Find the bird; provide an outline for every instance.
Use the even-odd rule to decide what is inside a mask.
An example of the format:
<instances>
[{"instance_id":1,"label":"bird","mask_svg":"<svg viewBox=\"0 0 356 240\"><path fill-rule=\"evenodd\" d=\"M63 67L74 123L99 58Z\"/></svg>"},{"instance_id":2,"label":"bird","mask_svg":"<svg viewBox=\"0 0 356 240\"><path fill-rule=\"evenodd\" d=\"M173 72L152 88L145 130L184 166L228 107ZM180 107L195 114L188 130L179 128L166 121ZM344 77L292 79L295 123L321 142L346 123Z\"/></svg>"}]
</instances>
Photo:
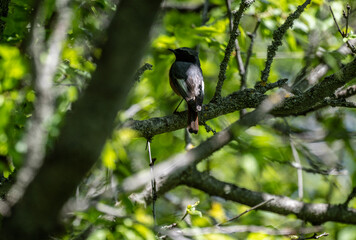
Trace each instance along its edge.
<instances>
[{"instance_id":1,"label":"bird","mask_svg":"<svg viewBox=\"0 0 356 240\"><path fill-rule=\"evenodd\" d=\"M169 51L173 52L176 58L170 69L169 74L170 85L172 89L176 94L180 96L187 102L188 108L188 119L187 128L190 133L197 134L199 129L199 122L198 113L202 111L202 107L204 96L204 82L203 75L198 54L198 52L190 48L183 47L181 48L173 49L169 49Z\"/></svg>"}]
</instances>

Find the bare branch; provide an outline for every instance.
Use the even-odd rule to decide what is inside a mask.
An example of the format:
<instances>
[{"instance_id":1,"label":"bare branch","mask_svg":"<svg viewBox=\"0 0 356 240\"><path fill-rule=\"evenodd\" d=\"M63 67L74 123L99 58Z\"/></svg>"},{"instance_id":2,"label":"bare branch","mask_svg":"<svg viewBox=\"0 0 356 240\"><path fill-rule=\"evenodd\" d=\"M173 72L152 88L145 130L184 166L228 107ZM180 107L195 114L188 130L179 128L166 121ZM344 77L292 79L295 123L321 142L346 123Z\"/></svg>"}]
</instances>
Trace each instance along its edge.
<instances>
[{"instance_id":1,"label":"bare branch","mask_svg":"<svg viewBox=\"0 0 356 240\"><path fill-rule=\"evenodd\" d=\"M300 169L305 172L315 174L336 176L344 176L348 175L348 171L346 170L339 170L335 168L327 169L325 170L323 169L307 168L293 162L284 162L276 160L272 160L273 162L277 162L281 164L285 164L289 165L294 168L299 169Z\"/></svg>"},{"instance_id":2,"label":"bare branch","mask_svg":"<svg viewBox=\"0 0 356 240\"><path fill-rule=\"evenodd\" d=\"M267 59L265 64L265 68L261 73L261 80L263 86L267 81L269 76L269 75L272 63L278 49L278 47L282 45L282 39L286 32L290 27L292 27L294 20L298 19L306 7L306 6L310 4L311 0L306 0L305 2L296 9L296 11L289 15L286 20L273 34L273 39L272 44L268 46L267 53Z\"/></svg>"},{"instance_id":3,"label":"bare branch","mask_svg":"<svg viewBox=\"0 0 356 240\"><path fill-rule=\"evenodd\" d=\"M327 98L322 101L322 102L317 104L313 107L303 112L303 116L304 115L310 112L313 112L320 109L328 106L335 107L355 108L356 108L356 103L347 101L346 100L342 98L342 99Z\"/></svg>"},{"instance_id":4,"label":"bare branch","mask_svg":"<svg viewBox=\"0 0 356 240\"><path fill-rule=\"evenodd\" d=\"M174 232L178 235L192 237L207 234L218 233L222 234L243 233L251 232L260 233L271 235L275 235L286 236L304 234L309 234L317 232L321 230L322 228L318 226L312 227L302 228L298 229L288 228L277 229L260 226L247 225L238 225L234 226L214 227L196 228L176 229L168 230Z\"/></svg>"},{"instance_id":5,"label":"bare branch","mask_svg":"<svg viewBox=\"0 0 356 240\"><path fill-rule=\"evenodd\" d=\"M329 7L330 11L333 17L333 19L335 23L335 24L337 27L338 31L342 37L346 37L344 35L346 34L342 31L341 30L338 23L337 22L336 18L335 17L332 9L330 5Z\"/></svg>"},{"instance_id":6,"label":"bare branch","mask_svg":"<svg viewBox=\"0 0 356 240\"><path fill-rule=\"evenodd\" d=\"M356 197L356 187L354 187L344 203L342 205L345 207L347 207L349 203L352 199Z\"/></svg>"},{"instance_id":7,"label":"bare branch","mask_svg":"<svg viewBox=\"0 0 356 240\"><path fill-rule=\"evenodd\" d=\"M313 239L317 239L321 238L325 236L328 236L329 234L325 232L323 233L319 235L318 235L315 233L314 232L313 236L309 237L300 237L295 240L302 240Z\"/></svg>"},{"instance_id":8,"label":"bare branch","mask_svg":"<svg viewBox=\"0 0 356 240\"><path fill-rule=\"evenodd\" d=\"M151 149L151 144L150 140L147 140L147 144L149 156L149 159L150 163L149 163L151 174L151 186L152 192L151 190L152 196L152 211L154 223L156 226L156 210L155 205L157 197L156 188L156 182L155 178L154 167L155 159L152 158Z\"/></svg>"},{"instance_id":9,"label":"bare branch","mask_svg":"<svg viewBox=\"0 0 356 240\"><path fill-rule=\"evenodd\" d=\"M244 64L245 71L242 77L241 82L241 88L239 89L244 89L246 85L247 78L248 68L250 61L251 55L252 57L253 51L254 41L256 37L257 30L260 24L261 20L259 19L258 19L253 32L249 34L248 35L250 39L250 44L248 49L246 58L245 65Z\"/></svg>"},{"instance_id":10,"label":"bare branch","mask_svg":"<svg viewBox=\"0 0 356 240\"><path fill-rule=\"evenodd\" d=\"M343 38L347 38L348 36L348 22L351 11L351 8L348 3L347 6L347 12L346 14L344 10L343 12L343 16L346 20L346 32L342 31L341 30L334 15L333 11L331 7L330 5L329 8L333 17L335 24L337 27L338 31L342 37ZM352 53L356 54L356 48L351 44L349 40L347 41L346 42L347 46L348 46Z\"/></svg>"},{"instance_id":11,"label":"bare branch","mask_svg":"<svg viewBox=\"0 0 356 240\"><path fill-rule=\"evenodd\" d=\"M243 188L241 188L233 184L220 181L217 179L204 172L202 173L192 168L191 169L182 180L185 185L201 190L210 195L222 197L222 198L244 204L252 207L259 203L273 198L274 200L260 207L259 209L284 215L294 214L300 219L316 224L321 224L328 221L332 221L351 224L356 224L356 209L350 208L346 208L341 205L336 205L320 203L306 203L283 196L274 195L266 193L253 191Z\"/></svg>"},{"instance_id":12,"label":"bare branch","mask_svg":"<svg viewBox=\"0 0 356 240\"><path fill-rule=\"evenodd\" d=\"M229 219L226 221L218 224L215 226L220 226L227 223L235 220L239 218L243 215L258 208L263 205L268 203L269 202L274 200L273 198L271 199L269 199L263 202L258 204L247 210L246 210L237 216Z\"/></svg>"},{"instance_id":13,"label":"bare branch","mask_svg":"<svg viewBox=\"0 0 356 240\"><path fill-rule=\"evenodd\" d=\"M299 200L303 200L303 173L301 168L297 168L298 184L298 194ZM292 152L295 162L295 163L297 166L301 166L301 162L299 156L299 155L296 149L293 141L291 137L291 135L289 135L291 150L292 148Z\"/></svg>"},{"instance_id":14,"label":"bare branch","mask_svg":"<svg viewBox=\"0 0 356 240\"><path fill-rule=\"evenodd\" d=\"M243 78L242 78L245 73L245 68L244 64L242 60L240 47L238 41L236 37L235 41L236 59L237 65L241 79L241 83L240 90L245 89L245 84L243 84ZM233 29L233 18L232 20L233 15L231 9L231 0L225 0L229 21L230 25L229 23L230 34L232 33Z\"/></svg>"},{"instance_id":15,"label":"bare branch","mask_svg":"<svg viewBox=\"0 0 356 240\"><path fill-rule=\"evenodd\" d=\"M208 16L209 7L210 5L209 0L205 0L203 7L202 16L202 24L200 25L204 26L209 19Z\"/></svg>"}]
</instances>

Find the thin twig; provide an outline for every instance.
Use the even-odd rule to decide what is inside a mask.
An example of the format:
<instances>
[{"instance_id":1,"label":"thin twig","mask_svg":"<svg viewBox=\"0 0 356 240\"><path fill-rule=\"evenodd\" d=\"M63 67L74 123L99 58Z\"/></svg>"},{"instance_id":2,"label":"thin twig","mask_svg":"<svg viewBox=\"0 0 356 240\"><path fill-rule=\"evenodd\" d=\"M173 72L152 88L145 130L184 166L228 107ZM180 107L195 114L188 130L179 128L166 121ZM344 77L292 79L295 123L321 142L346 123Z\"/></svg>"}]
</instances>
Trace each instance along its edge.
<instances>
[{"instance_id":1,"label":"thin twig","mask_svg":"<svg viewBox=\"0 0 356 240\"><path fill-rule=\"evenodd\" d=\"M334 15L333 11L331 7L330 5L329 8L333 17L335 24L337 27L338 31L343 38L347 38L348 36L348 27L349 17L351 12L351 8L348 3L347 8L347 12L346 14L344 10L343 12L343 16L346 20L346 32L342 31L341 30ZM356 49L347 39L346 43L349 48L352 52L352 53L356 54Z\"/></svg>"},{"instance_id":2,"label":"thin twig","mask_svg":"<svg viewBox=\"0 0 356 240\"><path fill-rule=\"evenodd\" d=\"M235 44L236 56L235 54L238 70L239 70L239 74L241 78L241 82L240 89L244 89L244 85L242 81L242 78L245 73L245 69L241 55L241 52L239 44L237 38L235 40ZM233 22L232 17L233 15L231 9L231 0L225 0L229 20L229 24L230 34L232 33L233 29Z\"/></svg>"},{"instance_id":3,"label":"thin twig","mask_svg":"<svg viewBox=\"0 0 356 240\"><path fill-rule=\"evenodd\" d=\"M344 34L343 30L342 32L339 26L339 24L338 24L332 9L330 5L329 8L331 12L332 16L336 26L337 26L338 31L342 37L345 37Z\"/></svg>"},{"instance_id":4,"label":"thin twig","mask_svg":"<svg viewBox=\"0 0 356 240\"><path fill-rule=\"evenodd\" d=\"M299 200L303 200L303 173L302 169L298 167L297 169L298 183L298 196ZM290 144L292 151L292 152L295 162L297 166L301 166L301 162L299 156L299 155L296 149L293 141L290 134L289 139L290 137Z\"/></svg>"},{"instance_id":5,"label":"thin twig","mask_svg":"<svg viewBox=\"0 0 356 240\"><path fill-rule=\"evenodd\" d=\"M351 12L351 8L349 4L347 4L347 13L345 13L345 11L343 11L343 15L346 21L346 28L345 32L346 30L346 34L348 37L348 33L349 17Z\"/></svg>"},{"instance_id":6,"label":"thin twig","mask_svg":"<svg viewBox=\"0 0 356 240\"><path fill-rule=\"evenodd\" d=\"M149 165L150 167L151 177L152 201L152 211L154 223L155 226L156 224L156 214L155 203L157 198L156 187L156 183L154 171L154 164L155 160L156 159L152 158L151 152L151 148L150 141L152 140L147 140L147 144L149 156L150 163Z\"/></svg>"},{"instance_id":7,"label":"thin twig","mask_svg":"<svg viewBox=\"0 0 356 240\"><path fill-rule=\"evenodd\" d=\"M202 125L204 125L205 129L208 133L211 132L215 135L217 132L214 128L210 127L205 121Z\"/></svg>"},{"instance_id":8,"label":"thin twig","mask_svg":"<svg viewBox=\"0 0 356 240\"><path fill-rule=\"evenodd\" d=\"M172 229L167 231L174 231L177 235L191 237L207 234L217 233L222 234L242 233L251 232L261 233L274 236L287 236L299 234L309 234L314 233L323 229L319 226L317 226L295 229L291 228L287 228L277 229L268 227L249 225L237 225L232 226L223 226L219 227L215 226L214 227L196 228Z\"/></svg>"},{"instance_id":9,"label":"thin twig","mask_svg":"<svg viewBox=\"0 0 356 240\"><path fill-rule=\"evenodd\" d=\"M253 51L254 41L256 37L257 31L261 21L262 20L258 19L254 29L252 33L247 35L250 37L250 44L247 53L245 64L244 69L245 67L245 72L242 77L241 82L241 88L239 89L244 89L246 86L246 82L247 78L248 68L250 61L251 55L252 57Z\"/></svg>"},{"instance_id":10,"label":"thin twig","mask_svg":"<svg viewBox=\"0 0 356 240\"><path fill-rule=\"evenodd\" d=\"M184 100L183 97L173 112L173 114L176 113L179 107L183 101Z\"/></svg>"},{"instance_id":11,"label":"thin twig","mask_svg":"<svg viewBox=\"0 0 356 240\"><path fill-rule=\"evenodd\" d=\"M193 148L194 147L192 143L192 140L191 135L187 129L185 128L184 134L185 142L185 148L187 151Z\"/></svg>"},{"instance_id":12,"label":"thin twig","mask_svg":"<svg viewBox=\"0 0 356 240\"><path fill-rule=\"evenodd\" d=\"M283 78L285 79L280 79L277 81L273 83L269 83L264 86L261 84L257 84L255 85L255 89L261 93L263 93L267 92L267 91L275 88L279 88L285 85L288 80L287 78Z\"/></svg>"},{"instance_id":13,"label":"thin twig","mask_svg":"<svg viewBox=\"0 0 356 240\"><path fill-rule=\"evenodd\" d=\"M243 215L258 208L263 205L267 204L267 203L272 201L273 199L274 201L274 198L270 198L272 199L269 199L245 211L235 217L229 219L224 222L218 224L215 226L220 226L227 223L235 220L239 218Z\"/></svg>"},{"instance_id":14,"label":"thin twig","mask_svg":"<svg viewBox=\"0 0 356 240\"><path fill-rule=\"evenodd\" d=\"M313 235L313 236L305 238L304 237L300 237L295 240L302 240L313 239L317 239L321 238L325 236L328 236L329 234L325 232L323 233L319 235L318 236L315 232Z\"/></svg>"},{"instance_id":15,"label":"thin twig","mask_svg":"<svg viewBox=\"0 0 356 240\"><path fill-rule=\"evenodd\" d=\"M265 68L261 73L261 79L262 85L266 84L266 83L268 79L271 68L272 63L278 49L278 47L282 45L282 39L286 32L290 27L292 27L294 20L298 19L308 4L310 4L311 0L306 0L305 2L296 9L296 11L289 15L284 23L275 31L274 30L272 44L268 46L267 53L267 59L265 64Z\"/></svg>"},{"instance_id":16,"label":"thin twig","mask_svg":"<svg viewBox=\"0 0 356 240\"><path fill-rule=\"evenodd\" d=\"M327 107L325 106L337 107L356 108L356 103L347 101L343 98L326 98L321 102L312 107L304 112L302 113L305 114L306 114L310 112L315 111L322 108Z\"/></svg>"},{"instance_id":17,"label":"thin twig","mask_svg":"<svg viewBox=\"0 0 356 240\"><path fill-rule=\"evenodd\" d=\"M301 169L303 171L308 173L324 175L329 176L346 176L348 175L348 171L346 170L339 170L335 168L327 169L325 170L321 169L307 168L297 164L294 162L287 162L273 159L269 159L273 162L276 162L280 164L285 164L297 169Z\"/></svg>"},{"instance_id":18,"label":"thin twig","mask_svg":"<svg viewBox=\"0 0 356 240\"><path fill-rule=\"evenodd\" d=\"M208 20L209 18L208 19L209 4L210 6L209 0L205 0L203 7L202 16L202 26L204 26Z\"/></svg>"},{"instance_id":19,"label":"thin twig","mask_svg":"<svg viewBox=\"0 0 356 240\"><path fill-rule=\"evenodd\" d=\"M255 0L242 0L238 11L234 15L233 28L230 35L229 41L226 47L225 52L224 58L221 63L220 65L220 69L218 78L218 82L216 88L215 94L212 100L213 103L221 98L221 92L223 84L226 78L226 71L234 46L236 38L240 35L240 32L238 31L238 27L241 19L244 12Z\"/></svg>"},{"instance_id":20,"label":"thin twig","mask_svg":"<svg viewBox=\"0 0 356 240\"><path fill-rule=\"evenodd\" d=\"M346 209L348 205L351 200L356 197L356 187L354 187L344 203L342 204Z\"/></svg>"}]
</instances>

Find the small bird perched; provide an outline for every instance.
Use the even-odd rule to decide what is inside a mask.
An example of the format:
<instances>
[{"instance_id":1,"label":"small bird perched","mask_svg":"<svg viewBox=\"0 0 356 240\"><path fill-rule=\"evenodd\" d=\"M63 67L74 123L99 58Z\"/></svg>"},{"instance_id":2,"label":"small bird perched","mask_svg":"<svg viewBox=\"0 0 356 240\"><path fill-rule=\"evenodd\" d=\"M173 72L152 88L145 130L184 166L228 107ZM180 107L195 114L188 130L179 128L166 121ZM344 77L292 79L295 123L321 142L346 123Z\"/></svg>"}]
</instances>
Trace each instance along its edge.
<instances>
[{"instance_id":1,"label":"small bird perched","mask_svg":"<svg viewBox=\"0 0 356 240\"><path fill-rule=\"evenodd\" d=\"M188 108L188 124L187 128L190 133L197 133L199 128L198 112L202 111L202 106L204 95L204 85L203 76L197 51L189 48L183 47L184 48L172 49L168 49L175 54L176 60L172 65L170 69L169 74L170 83L171 87L176 94L182 97L187 102Z\"/></svg>"}]
</instances>

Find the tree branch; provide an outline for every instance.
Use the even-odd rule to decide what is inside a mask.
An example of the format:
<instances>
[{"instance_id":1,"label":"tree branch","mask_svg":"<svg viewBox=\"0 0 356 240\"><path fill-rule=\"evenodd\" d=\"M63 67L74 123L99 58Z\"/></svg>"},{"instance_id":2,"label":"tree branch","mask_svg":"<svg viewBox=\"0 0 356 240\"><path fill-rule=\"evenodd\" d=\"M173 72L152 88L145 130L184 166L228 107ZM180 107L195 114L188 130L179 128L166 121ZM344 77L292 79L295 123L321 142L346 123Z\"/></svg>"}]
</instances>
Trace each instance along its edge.
<instances>
[{"instance_id":1,"label":"tree branch","mask_svg":"<svg viewBox=\"0 0 356 240\"><path fill-rule=\"evenodd\" d=\"M246 210L235 217L229 219L224 222L218 224L215 226L220 226L230 222L233 221L237 220L239 218L245 214L251 211L255 210L261 206L269 202L275 200L272 198L270 199L269 199L263 202L258 204L247 210Z\"/></svg>"},{"instance_id":2,"label":"tree branch","mask_svg":"<svg viewBox=\"0 0 356 240\"><path fill-rule=\"evenodd\" d=\"M167 232L174 232L177 234L173 236L187 236L192 237L207 234L217 233L224 234L243 233L250 232L261 233L271 235L275 235L286 236L304 234L311 234L317 232L319 232L322 228L318 226L312 227L302 228L298 229L288 228L277 229L268 227L248 225L237 225L236 226L214 227L196 228L174 229ZM173 234L168 234L166 235L170 236Z\"/></svg>"},{"instance_id":3,"label":"tree branch","mask_svg":"<svg viewBox=\"0 0 356 240\"><path fill-rule=\"evenodd\" d=\"M261 192L257 192L238 187L238 186L220 181L204 172L202 173L192 168L182 179L182 183L188 186L201 190L210 195L217 196L249 206L254 206L262 202L273 198L274 200L264 205L260 206L260 209L284 215L294 214L300 219L319 225L325 222L330 221L352 224L356 224L356 209L349 208L345 208L341 205L337 205L318 203L313 204L295 200L284 196L279 196Z\"/></svg>"},{"instance_id":4,"label":"tree branch","mask_svg":"<svg viewBox=\"0 0 356 240\"><path fill-rule=\"evenodd\" d=\"M252 33L248 34L248 35L250 39L250 44L247 53L244 67L245 71L243 75L242 74L241 84L241 88L239 89L244 89L246 86L247 77L248 69L250 61L250 59L253 53L253 48L255 39L257 34L257 30L260 24L261 20L259 19L257 19L257 22L254 29Z\"/></svg>"},{"instance_id":5,"label":"tree branch","mask_svg":"<svg viewBox=\"0 0 356 240\"><path fill-rule=\"evenodd\" d=\"M225 114L237 111L243 108L256 108L267 96L253 89L246 89L242 91L235 92L226 97L222 98L219 104L214 103L210 103L203 106L203 115L200 124L209 120ZM180 129L185 128L186 124L187 115L187 111L179 112L178 113L162 117L151 118L146 120L130 120L123 124L123 127L131 128L139 132L140 135L146 138L150 138L156 135Z\"/></svg>"},{"instance_id":6,"label":"tree branch","mask_svg":"<svg viewBox=\"0 0 356 240\"><path fill-rule=\"evenodd\" d=\"M319 103L323 102L325 98L330 96L339 88L356 77L356 58L353 61L347 64L338 72L328 76L321 82L311 88L303 94L296 96L286 98L282 105L271 111L272 115L277 116L304 115L312 110ZM213 118L233 112L238 111L244 108L256 108L267 96L263 94L270 89L284 85L286 79L282 79L274 83L268 84L265 86L260 85L256 86L256 89L247 89L235 92L219 100L219 104L212 102L203 106L203 121L207 121ZM138 131L140 135L149 138L155 135L177 130L186 127L187 112L185 111L179 113L163 117L153 118L145 120L131 120L125 123L122 127L128 127Z\"/></svg>"},{"instance_id":7,"label":"tree branch","mask_svg":"<svg viewBox=\"0 0 356 240\"><path fill-rule=\"evenodd\" d=\"M245 88L245 84L242 82L243 80L243 76L245 73L245 66L242 59L241 54L241 52L239 44L237 38L235 39L235 43L236 57L237 67L239 71L239 74L241 78L241 84L240 90L244 89ZM231 0L225 0L225 5L226 3L228 17L229 21L229 25L230 33L231 34L233 30L233 18L232 20L233 15L231 9Z\"/></svg>"}]
</instances>

